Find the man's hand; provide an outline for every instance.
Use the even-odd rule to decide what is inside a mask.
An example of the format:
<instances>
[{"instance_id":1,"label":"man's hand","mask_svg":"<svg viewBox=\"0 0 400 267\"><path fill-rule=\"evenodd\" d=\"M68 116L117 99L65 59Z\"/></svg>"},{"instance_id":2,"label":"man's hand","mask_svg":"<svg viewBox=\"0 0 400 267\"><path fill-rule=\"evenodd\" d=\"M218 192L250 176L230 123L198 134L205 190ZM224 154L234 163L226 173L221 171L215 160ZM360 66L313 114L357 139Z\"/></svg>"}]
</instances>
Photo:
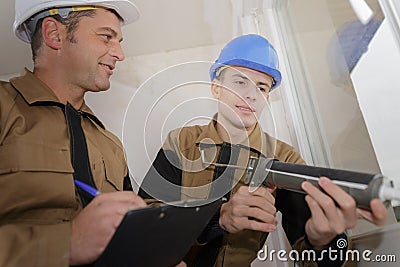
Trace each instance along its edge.
<instances>
[{"instance_id":1,"label":"man's hand","mask_svg":"<svg viewBox=\"0 0 400 267\"><path fill-rule=\"evenodd\" d=\"M374 199L370 201L371 212L366 210L358 209L357 210L359 216L367 220L376 225L381 226L385 224L387 219L387 210L384 204L378 199Z\"/></svg>"},{"instance_id":2,"label":"man's hand","mask_svg":"<svg viewBox=\"0 0 400 267\"><path fill-rule=\"evenodd\" d=\"M330 243L337 235L342 233L347 229L355 227L358 218L356 204L354 199L337 185L327 178L321 177L318 183L325 192L325 194L308 182L304 182L302 185L303 190L308 194L305 199L311 211L311 217L306 224L305 229L309 242L316 248L320 248ZM370 220L376 223L383 223L386 219L386 209L380 201L373 200L371 203L372 213L370 213ZM368 212L365 212L364 216L368 216Z\"/></svg>"},{"instance_id":3,"label":"man's hand","mask_svg":"<svg viewBox=\"0 0 400 267\"><path fill-rule=\"evenodd\" d=\"M95 197L76 217L72 222L72 231L70 257L70 265L81 265L90 263L96 260L101 254L110 240L125 214L130 209L141 208L146 207L146 203L132 191L125 191L123 192L103 193Z\"/></svg>"},{"instance_id":4,"label":"man's hand","mask_svg":"<svg viewBox=\"0 0 400 267\"><path fill-rule=\"evenodd\" d=\"M221 208L219 223L223 229L231 233L235 233L245 229L267 232L271 232L275 230L277 224L275 219L276 209L274 205L275 203L275 197L270 193L274 190L262 187L258 188L253 192L249 192L249 187L245 186L241 186L238 191L234 194L228 202L223 204Z\"/></svg>"}]
</instances>

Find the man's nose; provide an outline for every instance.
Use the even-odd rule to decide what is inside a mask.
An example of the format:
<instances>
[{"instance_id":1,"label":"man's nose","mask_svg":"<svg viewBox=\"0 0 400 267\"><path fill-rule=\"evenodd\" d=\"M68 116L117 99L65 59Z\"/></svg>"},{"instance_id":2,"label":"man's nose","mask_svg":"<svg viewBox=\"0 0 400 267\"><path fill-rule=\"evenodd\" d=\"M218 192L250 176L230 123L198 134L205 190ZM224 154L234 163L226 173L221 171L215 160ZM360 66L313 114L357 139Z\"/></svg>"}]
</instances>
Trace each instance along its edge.
<instances>
[{"instance_id":1,"label":"man's nose","mask_svg":"<svg viewBox=\"0 0 400 267\"><path fill-rule=\"evenodd\" d=\"M123 61L125 59L125 55L122 48L121 44L118 42L119 43L115 43L110 50L110 55L114 57L117 61Z\"/></svg>"},{"instance_id":2,"label":"man's nose","mask_svg":"<svg viewBox=\"0 0 400 267\"><path fill-rule=\"evenodd\" d=\"M244 96L245 98L251 100L255 100L258 96L259 98L259 93L260 93L257 86L252 84L250 85L249 85Z\"/></svg>"}]
</instances>

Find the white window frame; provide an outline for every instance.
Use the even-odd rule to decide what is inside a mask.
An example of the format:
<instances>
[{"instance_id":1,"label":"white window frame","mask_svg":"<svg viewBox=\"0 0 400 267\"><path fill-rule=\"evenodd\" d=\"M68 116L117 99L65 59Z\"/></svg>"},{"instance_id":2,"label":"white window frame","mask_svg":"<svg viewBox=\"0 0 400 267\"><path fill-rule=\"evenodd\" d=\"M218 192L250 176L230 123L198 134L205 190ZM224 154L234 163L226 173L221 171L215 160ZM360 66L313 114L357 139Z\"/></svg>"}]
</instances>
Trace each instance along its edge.
<instances>
[{"instance_id":1,"label":"white window frame","mask_svg":"<svg viewBox=\"0 0 400 267\"><path fill-rule=\"evenodd\" d=\"M308 86L308 82L305 75L303 75L302 62L300 55L291 53L289 47L291 44L287 37L287 33L289 29L283 28L286 24L282 22L282 13L289 2L286 0L262 0L261 6L250 11L246 10L246 4L242 2L236 4L235 11L236 15L242 15L239 20L243 34L252 33L256 33L267 36L277 51L280 62L280 68L282 75L282 83L280 92L286 115L287 124L292 124L294 127L289 127L291 142L299 151L305 161L309 164L321 166L331 167L332 163L330 152L318 111L313 104L315 98L310 90L307 90ZM242 14L240 14L240 8L242 8ZM300 94L297 92L305 92Z\"/></svg>"}]
</instances>

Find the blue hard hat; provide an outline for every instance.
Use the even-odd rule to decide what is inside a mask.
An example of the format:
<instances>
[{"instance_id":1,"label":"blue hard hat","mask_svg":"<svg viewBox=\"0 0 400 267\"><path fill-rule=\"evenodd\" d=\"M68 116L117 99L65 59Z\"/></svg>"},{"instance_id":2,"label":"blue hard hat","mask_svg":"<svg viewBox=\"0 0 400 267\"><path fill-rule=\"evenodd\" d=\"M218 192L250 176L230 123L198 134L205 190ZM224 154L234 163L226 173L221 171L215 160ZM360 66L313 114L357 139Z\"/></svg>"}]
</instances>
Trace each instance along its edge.
<instances>
[{"instance_id":1,"label":"blue hard hat","mask_svg":"<svg viewBox=\"0 0 400 267\"><path fill-rule=\"evenodd\" d=\"M281 82L281 74L278 68L278 58L275 50L268 40L261 36L256 34L248 34L236 38L230 41L222 50L218 58L210 68L210 77L212 81L216 78L216 74L219 68L227 65L244 67L265 73L271 76L274 80L274 84L272 88L276 88Z\"/></svg>"}]
</instances>

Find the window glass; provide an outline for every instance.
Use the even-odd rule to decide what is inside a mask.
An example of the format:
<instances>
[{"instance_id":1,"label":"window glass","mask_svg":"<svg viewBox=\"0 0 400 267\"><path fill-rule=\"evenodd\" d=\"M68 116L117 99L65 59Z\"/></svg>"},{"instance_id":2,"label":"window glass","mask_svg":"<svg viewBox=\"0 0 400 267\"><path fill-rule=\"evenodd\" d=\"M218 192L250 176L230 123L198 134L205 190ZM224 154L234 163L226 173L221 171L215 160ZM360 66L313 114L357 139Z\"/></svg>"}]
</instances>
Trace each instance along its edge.
<instances>
[{"instance_id":1,"label":"window glass","mask_svg":"<svg viewBox=\"0 0 400 267\"><path fill-rule=\"evenodd\" d=\"M366 1L374 11L374 17L365 25L358 20L348 0L288 0L286 5L282 5L277 11L278 18L288 58L290 69L301 110L301 115L309 135L308 144L316 150L324 150L325 160L315 160L314 165L326 165L330 167L365 172L380 172L380 170L370 138L362 115L354 88L350 78L350 74L360 58L368 50L368 45L382 21L384 17L377 0ZM318 143L315 136L321 139Z\"/></svg>"}]
</instances>

